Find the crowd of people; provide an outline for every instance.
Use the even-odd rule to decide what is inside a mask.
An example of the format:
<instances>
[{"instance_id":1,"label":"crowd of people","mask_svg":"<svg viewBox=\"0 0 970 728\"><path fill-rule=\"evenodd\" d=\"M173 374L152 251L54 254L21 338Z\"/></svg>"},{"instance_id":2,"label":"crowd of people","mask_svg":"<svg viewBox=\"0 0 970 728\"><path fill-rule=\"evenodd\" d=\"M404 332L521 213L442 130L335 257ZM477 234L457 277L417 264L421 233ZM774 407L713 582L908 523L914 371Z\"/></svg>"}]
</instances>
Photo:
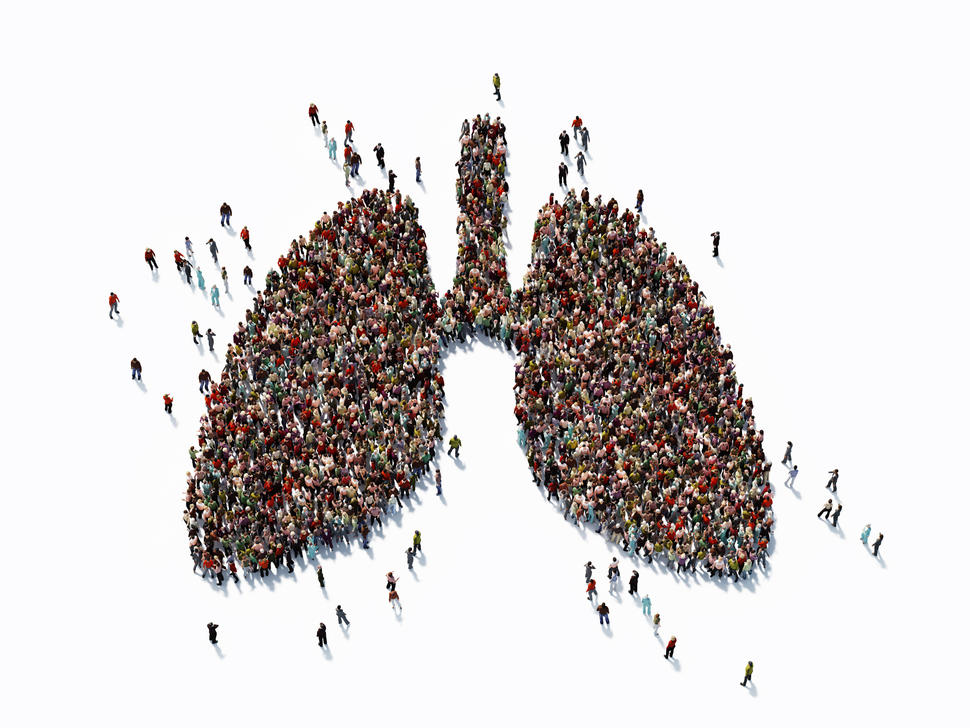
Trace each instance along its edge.
<instances>
[{"instance_id":1,"label":"crowd of people","mask_svg":"<svg viewBox=\"0 0 970 728\"><path fill-rule=\"evenodd\" d=\"M186 490L184 515L193 561L207 573L217 573L238 562L247 572L268 576L272 567L293 570L293 562L310 547L331 549L358 539L366 550L371 528L383 528L381 514L408 496L420 476L429 471L439 433L444 381L437 370L439 344L436 328L441 312L427 266L425 235L410 197L371 189L320 218L307 238L301 235L278 260L227 347L226 363L218 382L212 380Z\"/></svg>"}]
</instances>

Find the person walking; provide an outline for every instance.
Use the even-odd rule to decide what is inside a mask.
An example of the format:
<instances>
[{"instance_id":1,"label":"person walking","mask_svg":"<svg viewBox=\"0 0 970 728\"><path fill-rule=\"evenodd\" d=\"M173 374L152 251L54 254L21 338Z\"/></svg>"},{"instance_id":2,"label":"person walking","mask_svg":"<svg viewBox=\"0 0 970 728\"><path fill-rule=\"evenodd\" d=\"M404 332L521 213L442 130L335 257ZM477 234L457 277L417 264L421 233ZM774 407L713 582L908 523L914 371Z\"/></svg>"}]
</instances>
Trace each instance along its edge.
<instances>
[{"instance_id":1,"label":"person walking","mask_svg":"<svg viewBox=\"0 0 970 728\"><path fill-rule=\"evenodd\" d=\"M316 572L318 580L319 585L321 588L325 588L325 579L323 571L322 566L318 566Z\"/></svg>"},{"instance_id":2,"label":"person walking","mask_svg":"<svg viewBox=\"0 0 970 728\"><path fill-rule=\"evenodd\" d=\"M193 342L198 345L199 342L199 338L201 335L199 326L196 321L191 321L191 331L193 338Z\"/></svg>"},{"instance_id":3,"label":"person walking","mask_svg":"<svg viewBox=\"0 0 970 728\"><path fill-rule=\"evenodd\" d=\"M792 464L792 453L793 445L792 441L787 441L787 445L785 453L781 464Z\"/></svg>"},{"instance_id":4,"label":"person walking","mask_svg":"<svg viewBox=\"0 0 970 728\"><path fill-rule=\"evenodd\" d=\"M359 169L362 162L362 159L358 153L355 150L351 155L350 161L351 167L351 174L355 177L359 177Z\"/></svg>"},{"instance_id":5,"label":"person walking","mask_svg":"<svg viewBox=\"0 0 970 728\"><path fill-rule=\"evenodd\" d=\"M588 144L590 136L587 127L584 125L580 133L580 142L584 151L588 151Z\"/></svg>"},{"instance_id":6,"label":"person walking","mask_svg":"<svg viewBox=\"0 0 970 728\"><path fill-rule=\"evenodd\" d=\"M232 210L227 202L223 202L220 208L221 222L221 226L225 227L230 225L230 219L232 214Z\"/></svg>"},{"instance_id":7,"label":"person walking","mask_svg":"<svg viewBox=\"0 0 970 728\"><path fill-rule=\"evenodd\" d=\"M673 635L668 642L666 647L665 654L665 659L668 659L674 655L674 651L677 643L677 638Z\"/></svg>"},{"instance_id":8,"label":"person walking","mask_svg":"<svg viewBox=\"0 0 970 728\"><path fill-rule=\"evenodd\" d=\"M185 255L190 258L194 258L194 248L192 242L188 236L184 236L184 246L186 251Z\"/></svg>"},{"instance_id":9,"label":"person walking","mask_svg":"<svg viewBox=\"0 0 970 728\"><path fill-rule=\"evenodd\" d=\"M862 543L868 546L868 541L871 531L871 524L867 523L864 528L861 534L860 539Z\"/></svg>"},{"instance_id":10,"label":"person walking","mask_svg":"<svg viewBox=\"0 0 970 728\"><path fill-rule=\"evenodd\" d=\"M568 156L569 136L567 131L563 130L559 137L561 153L565 156Z\"/></svg>"},{"instance_id":11,"label":"person walking","mask_svg":"<svg viewBox=\"0 0 970 728\"><path fill-rule=\"evenodd\" d=\"M596 589L596 579L591 579L587 582L586 589L587 599L593 603L594 605L598 603L598 593ZM596 598L594 601L594 596Z\"/></svg>"},{"instance_id":12,"label":"person walking","mask_svg":"<svg viewBox=\"0 0 970 728\"><path fill-rule=\"evenodd\" d=\"M166 393L167 394L163 394L164 410L167 413L171 415L174 401L170 394Z\"/></svg>"},{"instance_id":13,"label":"person walking","mask_svg":"<svg viewBox=\"0 0 970 728\"><path fill-rule=\"evenodd\" d=\"M201 291L206 291L204 277L201 271L201 268L197 266L196 271L197 283Z\"/></svg>"},{"instance_id":14,"label":"person walking","mask_svg":"<svg viewBox=\"0 0 970 728\"><path fill-rule=\"evenodd\" d=\"M228 275L226 267L222 265L221 270L221 277L223 281L226 293L230 292L229 291L228 282Z\"/></svg>"},{"instance_id":15,"label":"person walking","mask_svg":"<svg viewBox=\"0 0 970 728\"><path fill-rule=\"evenodd\" d=\"M832 515L832 526L837 528L838 524L838 520L841 514L843 506L841 502L835 509Z\"/></svg>"},{"instance_id":16,"label":"person walking","mask_svg":"<svg viewBox=\"0 0 970 728\"><path fill-rule=\"evenodd\" d=\"M560 162L558 169L558 182L561 187L567 187L567 180L568 168L564 162Z\"/></svg>"},{"instance_id":17,"label":"person walking","mask_svg":"<svg viewBox=\"0 0 970 728\"><path fill-rule=\"evenodd\" d=\"M579 151L575 156L578 172L580 175L584 175L586 161L586 157L582 151Z\"/></svg>"},{"instance_id":18,"label":"person walking","mask_svg":"<svg viewBox=\"0 0 970 728\"><path fill-rule=\"evenodd\" d=\"M311 121L312 126L315 128L320 122L318 114L318 108L314 102L309 105L309 117Z\"/></svg>"},{"instance_id":19,"label":"person walking","mask_svg":"<svg viewBox=\"0 0 970 728\"><path fill-rule=\"evenodd\" d=\"M318 646L323 647L328 645L327 638L327 633L325 624L321 622L316 633L318 640Z\"/></svg>"},{"instance_id":20,"label":"person walking","mask_svg":"<svg viewBox=\"0 0 970 728\"><path fill-rule=\"evenodd\" d=\"M353 142L352 136L355 129L353 123L348 119L345 125L345 135L344 144L346 145L349 143Z\"/></svg>"},{"instance_id":21,"label":"person walking","mask_svg":"<svg viewBox=\"0 0 970 728\"><path fill-rule=\"evenodd\" d=\"M414 556L414 551L412 547L408 547L406 551L407 564L409 570L413 570Z\"/></svg>"},{"instance_id":22,"label":"person walking","mask_svg":"<svg viewBox=\"0 0 970 728\"><path fill-rule=\"evenodd\" d=\"M652 608L651 600L648 594L643 596L641 600L642 612L644 616L651 616L651 606Z\"/></svg>"},{"instance_id":23,"label":"person walking","mask_svg":"<svg viewBox=\"0 0 970 728\"><path fill-rule=\"evenodd\" d=\"M328 127L327 120L321 120L321 133L326 145L327 143L328 131Z\"/></svg>"},{"instance_id":24,"label":"person walking","mask_svg":"<svg viewBox=\"0 0 970 728\"><path fill-rule=\"evenodd\" d=\"M211 303L215 308L220 308L219 297L220 299L220 293L218 288L214 283L210 290L210 297Z\"/></svg>"},{"instance_id":25,"label":"person walking","mask_svg":"<svg viewBox=\"0 0 970 728\"><path fill-rule=\"evenodd\" d=\"M633 570L629 582L629 588L628 593L632 595L636 594L638 590L638 584L639 574L637 570Z\"/></svg>"},{"instance_id":26,"label":"person walking","mask_svg":"<svg viewBox=\"0 0 970 728\"><path fill-rule=\"evenodd\" d=\"M202 369L198 376L199 385L199 389L200 393L206 392L210 391L211 377L210 373L206 369Z\"/></svg>"},{"instance_id":27,"label":"person walking","mask_svg":"<svg viewBox=\"0 0 970 728\"><path fill-rule=\"evenodd\" d=\"M212 237L207 242L208 247L213 259L214 263L218 265L218 248L216 243Z\"/></svg>"},{"instance_id":28,"label":"person walking","mask_svg":"<svg viewBox=\"0 0 970 728\"><path fill-rule=\"evenodd\" d=\"M397 176L392 170L388 170L388 193L393 193L395 190L395 181Z\"/></svg>"},{"instance_id":29,"label":"person walking","mask_svg":"<svg viewBox=\"0 0 970 728\"><path fill-rule=\"evenodd\" d=\"M878 557L879 551L884 538L884 534L879 533L878 537L873 543L872 553L874 557Z\"/></svg>"},{"instance_id":30,"label":"person walking","mask_svg":"<svg viewBox=\"0 0 970 728\"><path fill-rule=\"evenodd\" d=\"M247 251L251 252L252 248L250 244L250 233L247 226L244 226L240 232L240 237L242 240Z\"/></svg>"},{"instance_id":31,"label":"person walking","mask_svg":"<svg viewBox=\"0 0 970 728\"><path fill-rule=\"evenodd\" d=\"M207 625L208 635L210 643L215 644L218 642L217 635L217 630L220 625L210 622Z\"/></svg>"},{"instance_id":32,"label":"person walking","mask_svg":"<svg viewBox=\"0 0 970 728\"><path fill-rule=\"evenodd\" d=\"M585 565L585 579L586 583L589 583L592 577L592 572L596 567L592 565L592 561L588 561Z\"/></svg>"},{"instance_id":33,"label":"person walking","mask_svg":"<svg viewBox=\"0 0 970 728\"><path fill-rule=\"evenodd\" d=\"M338 625L345 624L349 627L350 623L348 619L346 614L341 605L338 604L336 608L336 615L338 619Z\"/></svg>"},{"instance_id":34,"label":"person walking","mask_svg":"<svg viewBox=\"0 0 970 728\"><path fill-rule=\"evenodd\" d=\"M606 624L607 626L610 624L609 615L610 610L607 604L603 602L596 607L596 611L598 612L600 625Z\"/></svg>"},{"instance_id":35,"label":"person walking","mask_svg":"<svg viewBox=\"0 0 970 728\"><path fill-rule=\"evenodd\" d=\"M643 210L642 210L644 199L644 195L642 189L639 189L636 198L636 209L638 213L642 214Z\"/></svg>"},{"instance_id":36,"label":"person walking","mask_svg":"<svg viewBox=\"0 0 970 728\"><path fill-rule=\"evenodd\" d=\"M251 268L247 265L243 268L244 285L251 286L252 280L253 272Z\"/></svg>"},{"instance_id":37,"label":"person walking","mask_svg":"<svg viewBox=\"0 0 970 728\"><path fill-rule=\"evenodd\" d=\"M416 183L421 183L421 164L420 157L416 157L415 162L416 179Z\"/></svg>"},{"instance_id":38,"label":"person walking","mask_svg":"<svg viewBox=\"0 0 970 728\"><path fill-rule=\"evenodd\" d=\"M790 488L793 488L796 477L797 478L799 471L797 465L793 465L789 471L784 484Z\"/></svg>"},{"instance_id":39,"label":"person walking","mask_svg":"<svg viewBox=\"0 0 970 728\"><path fill-rule=\"evenodd\" d=\"M422 551L422 538L420 530L415 530L412 538L412 542L414 553Z\"/></svg>"},{"instance_id":40,"label":"person walking","mask_svg":"<svg viewBox=\"0 0 970 728\"><path fill-rule=\"evenodd\" d=\"M337 143L335 138L331 138L328 145L328 155L330 160L337 161Z\"/></svg>"},{"instance_id":41,"label":"person walking","mask_svg":"<svg viewBox=\"0 0 970 728\"><path fill-rule=\"evenodd\" d=\"M140 362L137 357L133 357L130 363L131 369L131 377L133 381L137 378L138 381L141 381L142 375L142 366Z\"/></svg>"},{"instance_id":42,"label":"person walking","mask_svg":"<svg viewBox=\"0 0 970 728\"><path fill-rule=\"evenodd\" d=\"M496 97L497 101L501 101L501 95L500 91L501 81L499 74L496 72L493 76L492 82L494 89L494 94Z\"/></svg>"},{"instance_id":43,"label":"person walking","mask_svg":"<svg viewBox=\"0 0 970 728\"><path fill-rule=\"evenodd\" d=\"M150 269L151 270L158 270L159 267L153 250L150 248L145 248L144 258Z\"/></svg>"},{"instance_id":44,"label":"person walking","mask_svg":"<svg viewBox=\"0 0 970 728\"><path fill-rule=\"evenodd\" d=\"M120 318L120 313L118 305L120 301L120 299L114 291L110 292L108 300L109 304L109 318L112 319L115 313L118 313Z\"/></svg>"},{"instance_id":45,"label":"person walking","mask_svg":"<svg viewBox=\"0 0 970 728\"><path fill-rule=\"evenodd\" d=\"M832 471L829 471L830 477L826 485L826 488L831 490L833 493L837 491L837 484L839 477L839 472L838 467Z\"/></svg>"},{"instance_id":46,"label":"person walking","mask_svg":"<svg viewBox=\"0 0 970 728\"><path fill-rule=\"evenodd\" d=\"M207 340L208 346L210 352L214 352L214 340L216 337L215 333L213 332L211 328L207 328L205 335Z\"/></svg>"},{"instance_id":47,"label":"person walking","mask_svg":"<svg viewBox=\"0 0 970 728\"><path fill-rule=\"evenodd\" d=\"M578 114L571 123L574 141L578 139L578 134L581 129L583 125L582 119Z\"/></svg>"},{"instance_id":48,"label":"person walking","mask_svg":"<svg viewBox=\"0 0 970 728\"><path fill-rule=\"evenodd\" d=\"M389 602L393 610L402 610L398 593L393 587L389 592L389 597L388 595Z\"/></svg>"},{"instance_id":49,"label":"person walking","mask_svg":"<svg viewBox=\"0 0 970 728\"><path fill-rule=\"evenodd\" d=\"M456 458L460 458L459 450L462 443L460 439L456 434L449 441L449 448L447 454L450 456L453 450Z\"/></svg>"},{"instance_id":50,"label":"person walking","mask_svg":"<svg viewBox=\"0 0 970 728\"><path fill-rule=\"evenodd\" d=\"M377 160L377 164L380 169L383 170L385 169L384 156L385 158L385 151L380 142L373 148Z\"/></svg>"},{"instance_id":51,"label":"person walking","mask_svg":"<svg viewBox=\"0 0 970 728\"><path fill-rule=\"evenodd\" d=\"M653 617L654 634L658 636L660 624L660 614L658 613Z\"/></svg>"},{"instance_id":52,"label":"person walking","mask_svg":"<svg viewBox=\"0 0 970 728\"><path fill-rule=\"evenodd\" d=\"M719 257L719 252L720 232L716 231L710 234L713 240L713 257Z\"/></svg>"},{"instance_id":53,"label":"person walking","mask_svg":"<svg viewBox=\"0 0 970 728\"><path fill-rule=\"evenodd\" d=\"M828 520L833 508L833 500L830 498L823 506L816 516L820 519L824 513L825 519Z\"/></svg>"},{"instance_id":54,"label":"person walking","mask_svg":"<svg viewBox=\"0 0 970 728\"><path fill-rule=\"evenodd\" d=\"M746 686L749 681L752 681L753 667L753 662L749 660L745 667L744 680L739 684L742 686Z\"/></svg>"},{"instance_id":55,"label":"person walking","mask_svg":"<svg viewBox=\"0 0 970 728\"><path fill-rule=\"evenodd\" d=\"M435 473L436 495L442 495L442 489L441 472L439 468L435 468Z\"/></svg>"}]
</instances>

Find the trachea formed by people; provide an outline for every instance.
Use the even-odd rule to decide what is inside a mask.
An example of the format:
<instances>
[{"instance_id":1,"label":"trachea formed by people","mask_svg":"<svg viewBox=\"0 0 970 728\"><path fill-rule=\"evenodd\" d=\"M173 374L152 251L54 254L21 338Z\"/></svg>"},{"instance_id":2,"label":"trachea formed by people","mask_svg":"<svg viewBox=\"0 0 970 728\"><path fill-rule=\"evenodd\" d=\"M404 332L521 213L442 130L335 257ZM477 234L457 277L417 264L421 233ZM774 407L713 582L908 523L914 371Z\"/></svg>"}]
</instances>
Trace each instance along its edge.
<instances>
[{"instance_id":1,"label":"trachea formed by people","mask_svg":"<svg viewBox=\"0 0 970 728\"><path fill-rule=\"evenodd\" d=\"M438 366L441 349L480 333L515 351L515 417L535 484L572 525L592 527L633 554L695 572L699 563L710 577L747 576L755 562L764 562L773 524L771 487L751 400L742 397L729 346L722 344L711 307L685 268L630 209L570 189L561 201L550 195L533 227L532 262L521 289L513 292L506 273L506 126L486 115L462 126L456 186L458 253L453 287L439 298L429 274L426 241L413 200L400 191L367 190L323 216L280 257L228 345L225 368L211 388L186 493L185 519L194 563L237 562L250 574L268 575L307 550L366 540L385 512L401 504L431 467L442 432L444 380Z\"/></svg>"}]
</instances>

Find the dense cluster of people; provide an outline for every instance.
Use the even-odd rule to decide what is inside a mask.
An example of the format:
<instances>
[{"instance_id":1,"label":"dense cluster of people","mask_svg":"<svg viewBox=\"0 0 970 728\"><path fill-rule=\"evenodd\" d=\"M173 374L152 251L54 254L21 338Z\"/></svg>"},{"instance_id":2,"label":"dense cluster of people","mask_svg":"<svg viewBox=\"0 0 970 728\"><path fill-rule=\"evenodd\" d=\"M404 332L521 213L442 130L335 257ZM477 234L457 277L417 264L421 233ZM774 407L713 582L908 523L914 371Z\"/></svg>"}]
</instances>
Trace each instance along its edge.
<instances>
[{"instance_id":1,"label":"dense cluster of people","mask_svg":"<svg viewBox=\"0 0 970 728\"><path fill-rule=\"evenodd\" d=\"M417 209L409 197L371 189L318 220L308 239L301 235L278 261L232 339L219 383L212 382L186 489L184 516L195 566L216 577L237 562L249 572L266 576L272 567L293 569L293 560L312 547L332 548L360 537L364 549L372 527L383 527L381 516L395 502L399 505L429 466L439 434L444 382L437 370L439 344L435 329L441 313L427 266L425 235L417 220Z\"/></svg>"},{"instance_id":2,"label":"dense cluster of people","mask_svg":"<svg viewBox=\"0 0 970 728\"><path fill-rule=\"evenodd\" d=\"M561 203L553 198L540 210L533 238L533 258L523 289L515 293L515 307L521 320L513 342L520 355L516 365L516 413L523 443L537 483L563 504L564 516L577 523L594 521L630 553L665 559L669 567L694 572L699 562L712 577L747 576L753 562L765 559L772 523L772 494L762 446L763 433L755 428L752 403L736 380L730 347L722 344L712 310L682 264L648 231L640 230L639 215L620 210L617 202L570 191Z\"/></svg>"}]
</instances>

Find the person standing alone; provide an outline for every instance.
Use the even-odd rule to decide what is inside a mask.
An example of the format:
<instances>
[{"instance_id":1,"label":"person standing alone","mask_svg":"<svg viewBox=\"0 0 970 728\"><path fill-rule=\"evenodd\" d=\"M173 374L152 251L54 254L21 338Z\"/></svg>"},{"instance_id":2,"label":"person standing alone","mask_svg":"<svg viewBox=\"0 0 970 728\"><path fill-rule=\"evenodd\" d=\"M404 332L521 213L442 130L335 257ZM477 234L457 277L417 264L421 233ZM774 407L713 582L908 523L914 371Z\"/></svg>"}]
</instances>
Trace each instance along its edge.
<instances>
[{"instance_id":1,"label":"person standing alone","mask_svg":"<svg viewBox=\"0 0 970 728\"><path fill-rule=\"evenodd\" d=\"M753 667L753 662L749 660L745 668L745 673L743 682L740 683L741 686L746 686L749 681L752 681Z\"/></svg>"},{"instance_id":2,"label":"person standing alone","mask_svg":"<svg viewBox=\"0 0 970 728\"><path fill-rule=\"evenodd\" d=\"M716 231L711 234L713 245L713 257L719 257L719 252L720 232Z\"/></svg>"},{"instance_id":3,"label":"person standing alone","mask_svg":"<svg viewBox=\"0 0 970 728\"><path fill-rule=\"evenodd\" d=\"M221 221L221 225L225 227L229 225L232 212L231 208L227 202L223 202L220 208Z\"/></svg>"},{"instance_id":4,"label":"person standing alone","mask_svg":"<svg viewBox=\"0 0 970 728\"><path fill-rule=\"evenodd\" d=\"M313 127L316 127L320 122L318 114L318 108L315 103L311 103L309 107L309 117L311 121Z\"/></svg>"},{"instance_id":5,"label":"person standing alone","mask_svg":"<svg viewBox=\"0 0 970 728\"><path fill-rule=\"evenodd\" d=\"M493 76L492 80L494 88L494 94L496 97L497 101L501 101L501 95L500 91L501 81L499 74L496 72Z\"/></svg>"}]
</instances>

